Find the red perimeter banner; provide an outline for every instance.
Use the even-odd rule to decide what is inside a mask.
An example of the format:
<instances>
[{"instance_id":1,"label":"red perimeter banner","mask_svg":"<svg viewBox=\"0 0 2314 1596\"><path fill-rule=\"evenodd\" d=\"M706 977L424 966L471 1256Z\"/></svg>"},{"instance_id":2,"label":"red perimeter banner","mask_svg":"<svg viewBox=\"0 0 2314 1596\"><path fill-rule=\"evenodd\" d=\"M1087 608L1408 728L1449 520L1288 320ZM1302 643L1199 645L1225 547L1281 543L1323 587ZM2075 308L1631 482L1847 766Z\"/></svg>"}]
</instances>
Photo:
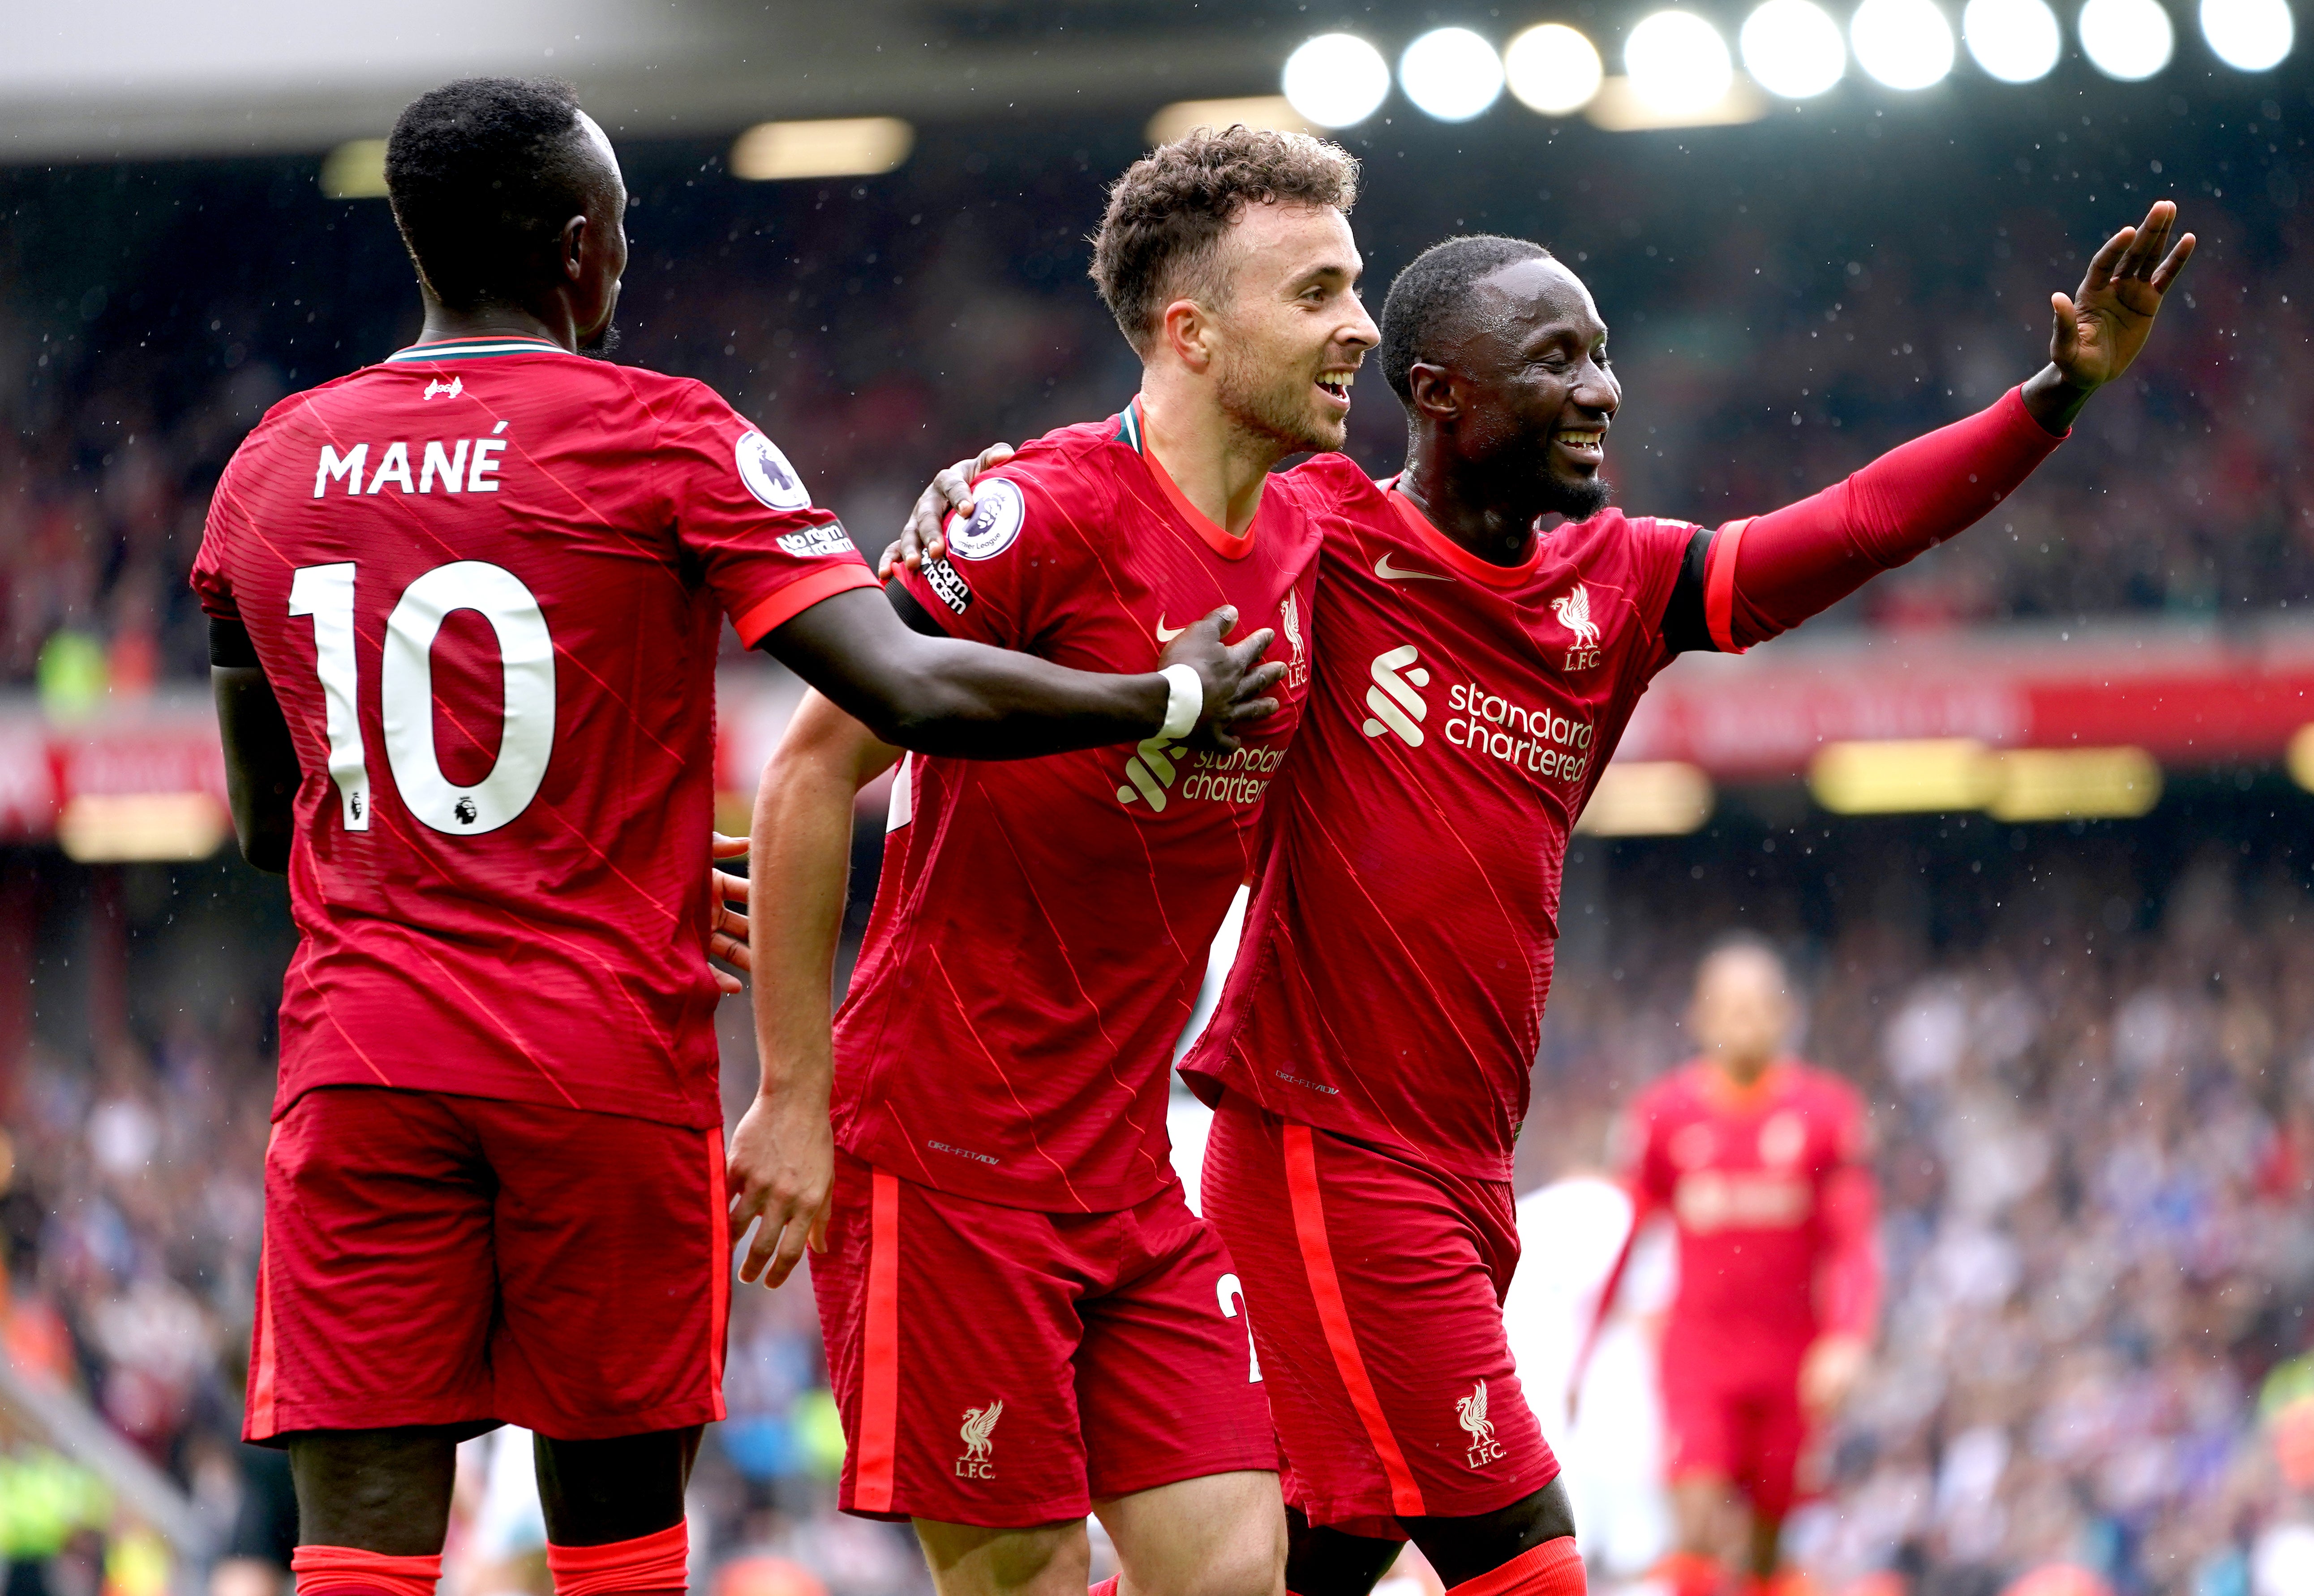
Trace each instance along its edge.
<instances>
[{"instance_id":1,"label":"red perimeter banner","mask_svg":"<svg viewBox=\"0 0 2314 1596\"><path fill-rule=\"evenodd\" d=\"M1834 742L1967 736L1994 747L2141 747L2173 772L2281 758L2294 733L2314 720L2314 624L2217 630L2108 626L2077 631L1977 630L1930 636L1842 633L1783 639L1744 657L1691 656L1661 675L1635 715L1617 757L1691 762L1721 780L1776 780L1801 776L1824 745ZM52 722L28 696L0 700L0 838L48 839L74 798L200 792L224 803L223 766L207 695L187 692L113 707L75 725ZM800 692L785 673L747 661L725 670L719 683L718 788L748 794Z\"/></svg>"}]
</instances>

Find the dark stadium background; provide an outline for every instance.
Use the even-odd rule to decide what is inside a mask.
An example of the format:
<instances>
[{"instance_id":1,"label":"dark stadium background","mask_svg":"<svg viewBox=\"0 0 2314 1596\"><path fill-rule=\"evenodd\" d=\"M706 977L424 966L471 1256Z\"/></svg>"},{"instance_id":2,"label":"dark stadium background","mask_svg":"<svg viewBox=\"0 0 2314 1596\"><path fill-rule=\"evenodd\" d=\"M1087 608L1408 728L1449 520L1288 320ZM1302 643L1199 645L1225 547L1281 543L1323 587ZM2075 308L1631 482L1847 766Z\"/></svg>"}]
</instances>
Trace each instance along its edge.
<instances>
[{"instance_id":1,"label":"dark stadium background","mask_svg":"<svg viewBox=\"0 0 2314 1596\"><path fill-rule=\"evenodd\" d=\"M2164 757L2162 800L2142 818L2002 823L1982 812L1834 816L1794 774L1723 780L1709 823L1684 836L1578 839L1522 1184L1601 1164L1613 1107L1683 1053L1677 1021L1694 954L1730 928L1763 930L1791 950L1810 984L1809 1055L1862 1083L1875 1105L1891 1278L1880 1362L1833 1449L1835 1488L1811 1552L1841 1585L1984 1596L2050 1561L2077 1562L2120 1592L2268 1596L2310 1589L2309 1302L2314 1300L2314 803L2273 745ZM1963 662L2054 643L2227 652L2295 632L2314 592L2314 93L2301 57L2256 76L2211 66L2182 21L2178 61L2150 84L2111 84L2074 57L2027 90L1967 75L1910 97L1850 84L1752 126L1619 135L1502 105L1446 128L1396 100L1345 139L1366 163L1356 221L1373 302L1411 253L1449 232L1507 231L1547 242L1594 287L1627 390L1609 460L1626 507L1707 521L1766 507L1834 480L1890 444L1987 402L2039 363L2050 289L2071 289L2096 241L2171 195L2204 249L2140 366L2091 406L2073 443L1991 521L1811 626L1880 669L1921 651ZM184 583L211 483L242 434L273 399L386 354L417 331L416 298L383 200L324 198L314 151L259 156L20 162L0 177L0 763L57 759L50 745L199 700L205 632ZM209 1552L261 1491L235 1434L278 978L293 941L282 886L224 853L181 863L76 863L36 816L0 846L0 1094L7 1138L4 1342L17 1375L82 1399L181 1492ZM982 444L1114 410L1136 369L1083 277L1103 183L1142 150L1140 107L923 118L906 164L884 177L741 183L726 170L729 134L671 139L614 126L635 199L619 357L708 380L765 427L872 555L930 470ZM921 1588L905 1545L830 1512L831 1432L808 1296L744 1292L733 1329L730 1423L707 1450L698 1501L711 1565L780 1551L843 1592ZM164 1575L120 1512L54 1507L57 1464L35 1423L0 1418L0 1534L12 1593L145 1592ZM1376 472L1395 465L1400 412L1372 376L1358 389L1352 448ZM725 692L771 693L769 666L733 657ZM726 1004L734 1089L752 1080L742 1014ZM863 819L855 893L872 892L877 825Z\"/></svg>"}]
</instances>

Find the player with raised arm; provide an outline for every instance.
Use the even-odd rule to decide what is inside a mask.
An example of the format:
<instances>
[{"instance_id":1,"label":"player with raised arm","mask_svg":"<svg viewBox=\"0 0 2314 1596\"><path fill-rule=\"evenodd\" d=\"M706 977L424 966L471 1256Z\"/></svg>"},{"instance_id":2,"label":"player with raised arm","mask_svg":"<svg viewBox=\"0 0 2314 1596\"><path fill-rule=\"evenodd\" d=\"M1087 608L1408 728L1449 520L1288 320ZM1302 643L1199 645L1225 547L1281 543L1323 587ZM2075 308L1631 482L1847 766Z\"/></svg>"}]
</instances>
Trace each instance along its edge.
<instances>
[{"instance_id":1,"label":"player with raised arm","mask_svg":"<svg viewBox=\"0 0 2314 1596\"><path fill-rule=\"evenodd\" d=\"M1319 544L1343 520L1388 516L1382 495L1347 462L1272 476L1285 454L1342 444L1351 376L1378 334L1355 292L1360 262L1348 225L1356 163L1315 138L1235 128L1161 147L1115 185L1094 249L1095 280L1144 366L1140 392L1117 417L1047 435L980 484L978 511L951 530L945 556L903 573L891 593L917 624L1092 666L1144 663L1186 615L1223 602L1275 633L1281 712L1231 751L1190 750L1154 738L1136 749L985 769L911 756L896 775L881 881L866 942L832 1042L826 1011L856 789L897 754L829 704L807 699L769 769L756 817L756 892L782 913L755 916L756 1011L764 1091L735 1137L733 1170L763 1224L741 1274L780 1281L824 1225L812 1271L848 1442L841 1505L856 1513L914 1520L942 1592L1083 1591L1088 1508L1104 1519L1134 1592L1161 1596L1270 1596L1284 1558L1275 1436L1247 1337L1241 1281L1214 1230L1189 1212L1170 1163L1165 1114L1170 1049L1191 1010L1209 943L1253 863L1262 797L1303 712Z\"/></svg>"},{"instance_id":2,"label":"player with raised arm","mask_svg":"<svg viewBox=\"0 0 2314 1596\"><path fill-rule=\"evenodd\" d=\"M1665 1444L1680 1546L1659 1572L1675 1596L1718 1596L1738 1569L1762 1592L1778 1578L1781 1523L1796 1499L1814 1433L1838 1411L1863 1371L1877 1326L1880 1280L1867 1117L1861 1098L1846 1081L1787 1055L1795 1012L1788 969L1771 948L1745 939L1715 949L1700 966L1689 1018L1701 1056L1651 1085L1631 1106L1621 1139L1634 1217L1623 1249L1601 1292L1590 1339L1611 1311L1634 1241L1651 1220L1668 1215L1677 1232L1679 1284L1659 1345Z\"/></svg>"},{"instance_id":3,"label":"player with raised arm","mask_svg":"<svg viewBox=\"0 0 2314 1596\"><path fill-rule=\"evenodd\" d=\"M1411 1538L1463 1596L1579 1591L1583 1577L1556 1463L1518 1389L1499 1308L1519 1251L1508 1178L1549 986L1566 840L1647 682L1683 650L1740 650L1778 634L1978 520L2053 450L2092 392L2129 367L2193 246L2165 200L2098 251L2075 297L2053 295L2050 364L1986 411L1907 444L1808 500L1710 529L1608 510L1603 445L1621 394L1606 358L1606 330L1585 285L1538 244L1494 236L1451 240L1424 253L1393 283L1384 312L1383 373L1409 410L1409 454L1384 525L1338 524L1321 563L1318 662L1303 734L1271 796L1266 859L1219 1010L1183 1069L1217 1110L1204 1170L1204 1204L1238 1257L1286 1462L1285 1495L1297 1517L1287 1583L1302 1596L1363 1593ZM902 562L940 553L937 516L972 500L953 468L927 492L899 551Z\"/></svg>"},{"instance_id":4,"label":"player with raised arm","mask_svg":"<svg viewBox=\"0 0 2314 1596\"><path fill-rule=\"evenodd\" d=\"M714 657L722 618L900 744L941 754L1016 756L1167 736L1271 712L1250 647L1221 644L1222 615L1189 626L1163 672L1090 675L1021 654L915 635L898 623L835 517L818 508L778 450L702 384L580 357L607 339L625 258L624 190L610 145L562 84L477 78L424 94L401 114L387 146L387 183L425 301L421 339L386 360L275 405L235 454L218 484L193 579L206 612L235 821L251 862L287 874L301 943L287 974L245 1434L289 1449L299 1502L301 1590L429 1596L438 1572L457 1440L505 1421L534 1430L554 1579L565 1596L684 1586L684 1484L704 1422L718 1415L729 1265L708 904Z\"/></svg>"}]
</instances>

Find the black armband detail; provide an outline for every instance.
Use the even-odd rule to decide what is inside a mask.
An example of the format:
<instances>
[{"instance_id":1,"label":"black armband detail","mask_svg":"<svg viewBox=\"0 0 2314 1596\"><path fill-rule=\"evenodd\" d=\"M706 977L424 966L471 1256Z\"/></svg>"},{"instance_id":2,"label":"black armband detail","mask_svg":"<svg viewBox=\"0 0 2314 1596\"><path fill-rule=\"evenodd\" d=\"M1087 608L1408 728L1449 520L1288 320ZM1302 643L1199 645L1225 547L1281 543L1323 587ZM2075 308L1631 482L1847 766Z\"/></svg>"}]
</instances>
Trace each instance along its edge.
<instances>
[{"instance_id":1,"label":"black armband detail","mask_svg":"<svg viewBox=\"0 0 2314 1596\"><path fill-rule=\"evenodd\" d=\"M1714 533L1710 528L1697 528L1690 541L1663 615L1659 632L1666 649L1674 654L1690 651L1721 651L1710 635L1705 612L1704 596L1709 552Z\"/></svg>"},{"instance_id":2,"label":"black armband detail","mask_svg":"<svg viewBox=\"0 0 2314 1596\"><path fill-rule=\"evenodd\" d=\"M238 620L210 616L208 620L208 642L209 662L213 667L226 668L258 667L261 663L245 625Z\"/></svg>"},{"instance_id":3,"label":"black armband detail","mask_svg":"<svg viewBox=\"0 0 2314 1596\"><path fill-rule=\"evenodd\" d=\"M925 608L896 576L887 582L884 591L896 613L912 630L927 637L946 638L950 635L935 616ZM970 602L967 589L961 603L949 601L959 615ZM925 569L929 578L932 566L929 562ZM936 590L940 584L934 579Z\"/></svg>"}]
</instances>

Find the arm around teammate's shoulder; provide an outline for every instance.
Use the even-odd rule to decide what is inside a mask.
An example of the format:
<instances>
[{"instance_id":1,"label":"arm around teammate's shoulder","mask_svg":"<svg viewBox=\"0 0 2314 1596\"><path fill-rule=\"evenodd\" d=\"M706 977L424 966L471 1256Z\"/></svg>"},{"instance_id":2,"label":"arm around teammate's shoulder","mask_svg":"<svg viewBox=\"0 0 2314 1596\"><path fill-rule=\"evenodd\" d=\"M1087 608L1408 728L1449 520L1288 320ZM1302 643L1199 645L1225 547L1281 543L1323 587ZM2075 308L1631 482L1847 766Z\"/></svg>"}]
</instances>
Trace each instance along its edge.
<instances>
[{"instance_id":1,"label":"arm around teammate's shoulder","mask_svg":"<svg viewBox=\"0 0 2314 1596\"><path fill-rule=\"evenodd\" d=\"M780 1285L809 1245L822 1246L834 1170L831 1125L833 967L845 903L854 805L860 789L893 764L901 753L818 692L808 692L758 781L750 844L752 1003L761 1072L758 1094L736 1129L726 1163L734 1235L743 1232L751 1219L762 1221L740 1269L741 1280Z\"/></svg>"},{"instance_id":2,"label":"arm around teammate's shoulder","mask_svg":"<svg viewBox=\"0 0 2314 1596\"><path fill-rule=\"evenodd\" d=\"M812 605L775 629L762 644L885 744L922 753L979 759L1026 758L1167 735L1178 740L1200 728L1224 746L1235 745L1234 727L1267 718L1276 707L1263 696L1282 668L1257 664L1274 635L1263 628L1233 646L1221 640L1236 613L1218 609L1173 639L1153 674L1111 675L1072 670L1029 654L914 630L896 614L888 598L864 587L843 592ZM1195 683L1162 674L1171 666L1186 666Z\"/></svg>"}]
</instances>

